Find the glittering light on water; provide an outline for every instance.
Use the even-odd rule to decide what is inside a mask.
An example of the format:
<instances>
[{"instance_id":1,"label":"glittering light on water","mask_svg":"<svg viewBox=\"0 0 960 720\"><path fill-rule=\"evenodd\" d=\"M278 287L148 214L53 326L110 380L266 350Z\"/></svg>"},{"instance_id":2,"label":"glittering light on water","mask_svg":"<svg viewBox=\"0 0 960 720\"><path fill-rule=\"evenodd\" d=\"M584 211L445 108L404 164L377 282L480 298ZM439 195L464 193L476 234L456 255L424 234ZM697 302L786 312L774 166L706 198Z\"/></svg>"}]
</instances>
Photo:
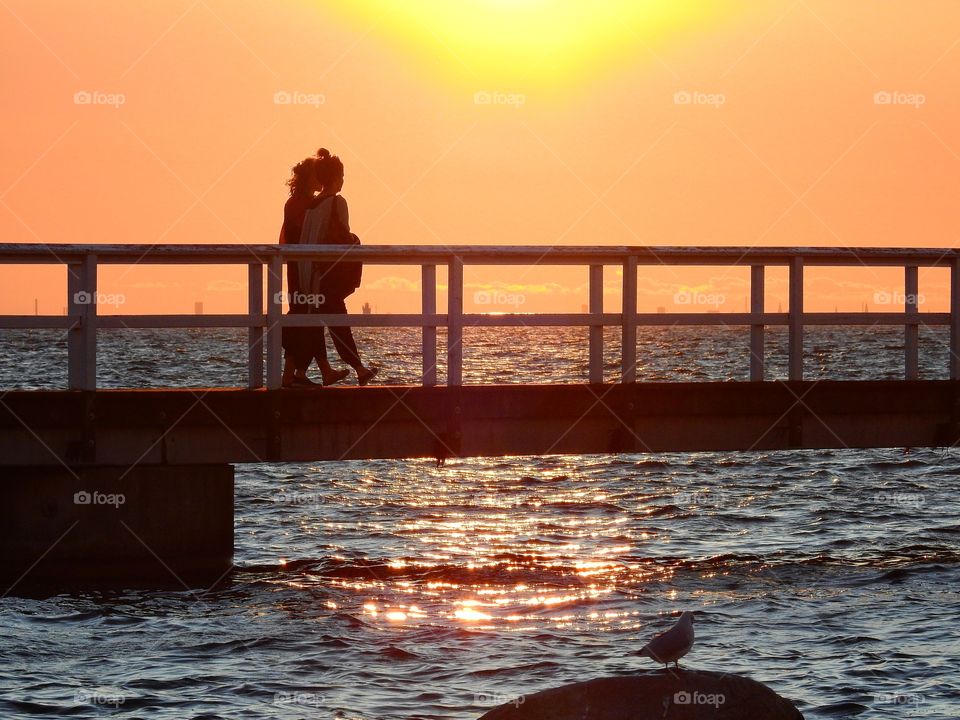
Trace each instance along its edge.
<instances>
[{"instance_id":1,"label":"glittering light on water","mask_svg":"<svg viewBox=\"0 0 960 720\"><path fill-rule=\"evenodd\" d=\"M492 619L491 615L478 611L472 608L462 608L454 612L454 617L461 620L469 622L480 621L487 621Z\"/></svg>"}]
</instances>

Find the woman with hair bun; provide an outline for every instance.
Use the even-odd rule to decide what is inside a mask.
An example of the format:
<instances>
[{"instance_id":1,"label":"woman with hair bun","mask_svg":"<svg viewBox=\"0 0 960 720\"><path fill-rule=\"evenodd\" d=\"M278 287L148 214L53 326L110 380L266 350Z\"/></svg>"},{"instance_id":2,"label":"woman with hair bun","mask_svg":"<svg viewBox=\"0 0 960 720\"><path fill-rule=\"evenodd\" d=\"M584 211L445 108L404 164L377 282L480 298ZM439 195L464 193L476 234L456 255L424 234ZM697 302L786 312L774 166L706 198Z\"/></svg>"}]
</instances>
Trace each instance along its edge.
<instances>
[{"instance_id":1,"label":"woman with hair bun","mask_svg":"<svg viewBox=\"0 0 960 720\"><path fill-rule=\"evenodd\" d=\"M324 148L320 148L315 158L314 168L315 178L320 188L315 204L305 215L300 242L304 244L324 244L332 223L340 223L343 232L349 232L349 216L346 200L338 194L342 188L344 180L344 167L341 159ZM313 262L311 271L310 284L311 293L321 302L313 306L312 312L324 314L347 314L345 298L354 288L345 288L337 281L340 277L336 264ZM365 366L361 360L350 326L328 327L338 354L344 362L355 370L359 386L367 385L378 372L379 368Z\"/></svg>"},{"instance_id":2,"label":"woman with hair bun","mask_svg":"<svg viewBox=\"0 0 960 720\"><path fill-rule=\"evenodd\" d=\"M335 370L328 362L322 327L284 327L281 334L285 357L281 383L283 387L313 387L319 385L308 378L306 371L315 356L325 385L333 384L343 379L350 373L346 370ZM280 244L299 243L305 214L316 202L315 192L320 189L315 173L316 158L310 157L300 162L292 168L291 176L287 183L290 195L284 206L284 217L279 240ZM309 274L312 263L307 262L288 262L287 268L289 314L307 314L311 308L306 295L309 291Z\"/></svg>"}]
</instances>

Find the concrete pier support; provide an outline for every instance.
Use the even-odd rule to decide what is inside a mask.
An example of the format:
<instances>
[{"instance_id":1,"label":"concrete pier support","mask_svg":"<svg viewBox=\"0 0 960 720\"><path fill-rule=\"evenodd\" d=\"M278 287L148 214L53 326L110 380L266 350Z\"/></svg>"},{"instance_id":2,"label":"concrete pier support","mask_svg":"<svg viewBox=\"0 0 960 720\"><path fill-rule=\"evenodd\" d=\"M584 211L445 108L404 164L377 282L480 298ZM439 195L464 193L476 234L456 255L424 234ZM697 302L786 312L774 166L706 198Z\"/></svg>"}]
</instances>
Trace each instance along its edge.
<instances>
[{"instance_id":1,"label":"concrete pier support","mask_svg":"<svg viewBox=\"0 0 960 720\"><path fill-rule=\"evenodd\" d=\"M0 595L40 586L58 589L85 585L131 586L207 587L228 574L233 562L234 469L230 464L208 465L109 467L4 467L0 472Z\"/></svg>"}]
</instances>

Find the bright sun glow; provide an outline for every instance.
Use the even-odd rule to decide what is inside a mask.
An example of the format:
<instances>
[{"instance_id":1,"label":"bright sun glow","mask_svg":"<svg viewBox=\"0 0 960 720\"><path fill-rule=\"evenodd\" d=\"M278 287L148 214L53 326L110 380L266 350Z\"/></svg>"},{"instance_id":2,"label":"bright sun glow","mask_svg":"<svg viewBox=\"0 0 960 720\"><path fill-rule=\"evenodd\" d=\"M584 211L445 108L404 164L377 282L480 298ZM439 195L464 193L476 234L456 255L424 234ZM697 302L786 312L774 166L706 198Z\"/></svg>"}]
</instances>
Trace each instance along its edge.
<instances>
[{"instance_id":1,"label":"bright sun glow","mask_svg":"<svg viewBox=\"0 0 960 720\"><path fill-rule=\"evenodd\" d=\"M525 92L533 88L560 87L590 75L601 67L637 55L649 60L666 37L708 20L717 12L715 3L697 3L680 0L452 0L357 0L344 4L344 11L370 28L405 45L405 49L421 57L430 67L466 85L509 92Z\"/></svg>"}]
</instances>

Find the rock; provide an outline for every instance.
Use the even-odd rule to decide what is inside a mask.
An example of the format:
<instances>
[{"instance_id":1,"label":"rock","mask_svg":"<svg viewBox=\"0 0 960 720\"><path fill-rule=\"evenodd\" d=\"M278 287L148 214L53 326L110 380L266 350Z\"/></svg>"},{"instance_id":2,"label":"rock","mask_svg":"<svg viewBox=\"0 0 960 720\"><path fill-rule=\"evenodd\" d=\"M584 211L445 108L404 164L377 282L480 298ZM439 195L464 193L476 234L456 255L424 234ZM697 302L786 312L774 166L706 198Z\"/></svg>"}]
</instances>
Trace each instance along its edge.
<instances>
[{"instance_id":1,"label":"rock","mask_svg":"<svg viewBox=\"0 0 960 720\"><path fill-rule=\"evenodd\" d=\"M594 679L519 697L484 714L479 720L803 720L803 716L791 702L781 697L765 685L743 676L713 672L682 669L668 672L660 670L621 676Z\"/></svg>"}]
</instances>

